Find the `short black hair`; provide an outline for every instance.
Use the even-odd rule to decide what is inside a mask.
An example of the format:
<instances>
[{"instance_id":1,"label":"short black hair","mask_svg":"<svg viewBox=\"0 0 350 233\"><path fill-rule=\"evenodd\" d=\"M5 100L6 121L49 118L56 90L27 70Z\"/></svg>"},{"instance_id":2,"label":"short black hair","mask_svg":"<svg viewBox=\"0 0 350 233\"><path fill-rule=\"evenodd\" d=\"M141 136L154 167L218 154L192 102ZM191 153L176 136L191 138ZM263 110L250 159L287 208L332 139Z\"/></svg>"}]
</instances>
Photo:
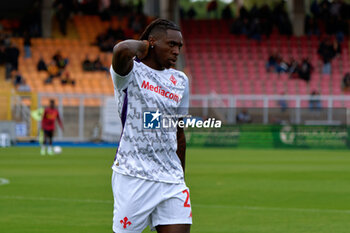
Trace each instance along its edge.
<instances>
[{"instance_id":1,"label":"short black hair","mask_svg":"<svg viewBox=\"0 0 350 233\"><path fill-rule=\"evenodd\" d=\"M165 32L170 29L171 30L181 31L179 26L178 26L173 22L169 20L160 18L153 21L146 27L145 31L141 34L140 39L141 40L148 40L149 36L150 35L152 31L157 30Z\"/></svg>"}]
</instances>

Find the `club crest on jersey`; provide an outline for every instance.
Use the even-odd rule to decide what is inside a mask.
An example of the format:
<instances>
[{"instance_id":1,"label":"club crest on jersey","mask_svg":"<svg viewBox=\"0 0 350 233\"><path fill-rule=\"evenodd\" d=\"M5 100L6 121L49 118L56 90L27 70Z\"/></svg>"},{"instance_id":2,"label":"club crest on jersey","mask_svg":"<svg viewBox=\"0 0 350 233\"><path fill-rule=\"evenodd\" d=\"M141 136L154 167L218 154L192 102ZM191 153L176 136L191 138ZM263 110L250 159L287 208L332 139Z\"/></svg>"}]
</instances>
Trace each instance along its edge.
<instances>
[{"instance_id":1,"label":"club crest on jersey","mask_svg":"<svg viewBox=\"0 0 350 233\"><path fill-rule=\"evenodd\" d=\"M131 225L132 224L127 217L124 217L124 219L120 220L120 222L123 226L124 229L126 229L128 225Z\"/></svg>"},{"instance_id":2,"label":"club crest on jersey","mask_svg":"<svg viewBox=\"0 0 350 233\"><path fill-rule=\"evenodd\" d=\"M177 82L176 78L172 75L171 74L170 80L175 86L177 83Z\"/></svg>"},{"instance_id":3,"label":"club crest on jersey","mask_svg":"<svg viewBox=\"0 0 350 233\"><path fill-rule=\"evenodd\" d=\"M144 128L147 129L159 129L161 126L161 114L158 109L157 111L148 111L144 112L143 118Z\"/></svg>"}]
</instances>

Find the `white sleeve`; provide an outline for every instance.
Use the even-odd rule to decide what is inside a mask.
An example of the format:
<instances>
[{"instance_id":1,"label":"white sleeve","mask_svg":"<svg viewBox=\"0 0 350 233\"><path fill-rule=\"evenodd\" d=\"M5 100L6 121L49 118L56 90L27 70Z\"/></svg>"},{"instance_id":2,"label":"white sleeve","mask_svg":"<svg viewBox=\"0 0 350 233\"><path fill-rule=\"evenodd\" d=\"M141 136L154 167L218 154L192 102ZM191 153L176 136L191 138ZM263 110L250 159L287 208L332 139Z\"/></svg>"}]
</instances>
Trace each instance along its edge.
<instances>
[{"instance_id":1,"label":"white sleeve","mask_svg":"<svg viewBox=\"0 0 350 233\"><path fill-rule=\"evenodd\" d=\"M122 76L116 73L111 65L110 69L110 73L113 81L114 87L114 89L125 89L125 88L129 82L132 75L133 68L127 75L123 76ZM134 68L135 64L133 67Z\"/></svg>"},{"instance_id":2,"label":"white sleeve","mask_svg":"<svg viewBox=\"0 0 350 233\"><path fill-rule=\"evenodd\" d=\"M188 114L189 104L189 85L188 80L187 80L185 89L180 103L178 109L178 114L181 115L186 115Z\"/></svg>"}]
</instances>

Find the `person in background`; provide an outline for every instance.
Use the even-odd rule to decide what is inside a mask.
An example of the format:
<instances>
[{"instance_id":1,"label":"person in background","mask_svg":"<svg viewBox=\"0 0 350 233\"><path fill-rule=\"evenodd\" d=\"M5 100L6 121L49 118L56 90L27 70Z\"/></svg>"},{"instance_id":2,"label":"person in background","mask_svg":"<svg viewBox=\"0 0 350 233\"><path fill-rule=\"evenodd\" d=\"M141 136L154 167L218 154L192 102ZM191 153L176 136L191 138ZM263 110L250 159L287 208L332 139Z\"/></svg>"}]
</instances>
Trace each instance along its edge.
<instances>
[{"instance_id":1,"label":"person in background","mask_svg":"<svg viewBox=\"0 0 350 233\"><path fill-rule=\"evenodd\" d=\"M331 74L332 69L331 68L331 61L335 58L337 54L341 52L340 47L337 41L332 41L330 37L326 37L326 39L320 43L318 50L319 51L317 51L321 58L324 64L322 70L323 74Z\"/></svg>"},{"instance_id":2,"label":"person in background","mask_svg":"<svg viewBox=\"0 0 350 233\"><path fill-rule=\"evenodd\" d=\"M7 80L11 78L11 72L14 70L18 70L18 58L20 54L20 52L15 43L8 42L9 44L5 49L5 53L6 61L5 66L6 64L6 78Z\"/></svg>"},{"instance_id":3,"label":"person in background","mask_svg":"<svg viewBox=\"0 0 350 233\"><path fill-rule=\"evenodd\" d=\"M59 113L55 105L55 100L51 99L49 107L45 108L41 124L42 129L44 132L44 142L41 147L41 155L46 155L46 147L47 149L47 153L50 155L54 155L52 146L53 142L53 138L55 130L55 123L57 119L57 121L62 130L64 129L62 122L60 118Z\"/></svg>"},{"instance_id":4,"label":"person in background","mask_svg":"<svg viewBox=\"0 0 350 233\"><path fill-rule=\"evenodd\" d=\"M279 106L281 110L281 112L286 112L286 111L288 108L288 104L287 100L285 96L285 93L281 93L281 97L282 96L277 102L277 103Z\"/></svg>"},{"instance_id":5,"label":"person in background","mask_svg":"<svg viewBox=\"0 0 350 233\"><path fill-rule=\"evenodd\" d=\"M13 83L15 87L16 85L16 87L23 83L24 79L21 73L17 70L15 70L13 76Z\"/></svg>"},{"instance_id":6,"label":"person in background","mask_svg":"<svg viewBox=\"0 0 350 233\"><path fill-rule=\"evenodd\" d=\"M210 1L207 5L207 14L208 18L211 18L211 15L215 16L213 17L217 19L218 18L218 14L217 9L218 11L218 5L217 0L214 0Z\"/></svg>"},{"instance_id":7,"label":"person in background","mask_svg":"<svg viewBox=\"0 0 350 233\"><path fill-rule=\"evenodd\" d=\"M313 70L313 67L309 61L308 58L304 58L302 61L298 70L299 77L303 80L307 82L309 82L311 78L311 74Z\"/></svg>"},{"instance_id":8,"label":"person in background","mask_svg":"<svg viewBox=\"0 0 350 233\"><path fill-rule=\"evenodd\" d=\"M31 92L31 89L29 85L27 84L25 79L23 79L22 83L18 85L17 90L19 92Z\"/></svg>"},{"instance_id":9,"label":"person in background","mask_svg":"<svg viewBox=\"0 0 350 233\"><path fill-rule=\"evenodd\" d=\"M82 64L82 67L84 71L93 71L94 65L92 61L90 60L89 55L86 55L86 56Z\"/></svg>"},{"instance_id":10,"label":"person in background","mask_svg":"<svg viewBox=\"0 0 350 233\"><path fill-rule=\"evenodd\" d=\"M54 55L52 58L55 62L57 67L58 67L60 71L62 71L68 63L68 58L64 58L61 53L62 52L58 50Z\"/></svg>"},{"instance_id":11,"label":"person in background","mask_svg":"<svg viewBox=\"0 0 350 233\"><path fill-rule=\"evenodd\" d=\"M222 11L222 16L221 14L222 19L224 19L228 20L233 18L233 14L232 13L230 4L227 4L223 10Z\"/></svg>"},{"instance_id":12,"label":"person in background","mask_svg":"<svg viewBox=\"0 0 350 233\"><path fill-rule=\"evenodd\" d=\"M26 58L30 58L31 56L31 37L29 32L25 32L24 39L24 53L25 51L24 57Z\"/></svg>"},{"instance_id":13,"label":"person in background","mask_svg":"<svg viewBox=\"0 0 350 233\"><path fill-rule=\"evenodd\" d=\"M75 80L71 78L71 74L67 67L66 67L62 73L61 76L61 84L64 85L69 84L73 86L75 85Z\"/></svg>"},{"instance_id":14,"label":"person in background","mask_svg":"<svg viewBox=\"0 0 350 233\"><path fill-rule=\"evenodd\" d=\"M61 76L60 75L60 71L56 64L56 63L54 60L50 62L47 68L49 76L48 77L45 81L45 84L49 84L52 83L53 78Z\"/></svg>"},{"instance_id":15,"label":"person in background","mask_svg":"<svg viewBox=\"0 0 350 233\"><path fill-rule=\"evenodd\" d=\"M342 90L347 93L350 93L350 74L349 72L345 74L342 81L341 86Z\"/></svg>"},{"instance_id":16,"label":"person in background","mask_svg":"<svg viewBox=\"0 0 350 233\"><path fill-rule=\"evenodd\" d=\"M319 111L317 110L321 110L322 106L321 101L319 97L320 97L320 93L316 90L312 91L312 92L310 96L309 105L309 109L313 111L314 110Z\"/></svg>"},{"instance_id":17,"label":"person in background","mask_svg":"<svg viewBox=\"0 0 350 233\"><path fill-rule=\"evenodd\" d=\"M37 64L37 70L40 71L47 71L47 66L42 56L41 56Z\"/></svg>"},{"instance_id":18,"label":"person in background","mask_svg":"<svg viewBox=\"0 0 350 233\"><path fill-rule=\"evenodd\" d=\"M196 17L197 13L195 10L195 7L194 9L193 4L188 11L187 14L187 15L189 19L194 19Z\"/></svg>"},{"instance_id":19,"label":"person in background","mask_svg":"<svg viewBox=\"0 0 350 233\"><path fill-rule=\"evenodd\" d=\"M251 123L252 121L250 114L249 114L247 109L245 108L237 115L236 119L238 124L239 123Z\"/></svg>"}]
</instances>

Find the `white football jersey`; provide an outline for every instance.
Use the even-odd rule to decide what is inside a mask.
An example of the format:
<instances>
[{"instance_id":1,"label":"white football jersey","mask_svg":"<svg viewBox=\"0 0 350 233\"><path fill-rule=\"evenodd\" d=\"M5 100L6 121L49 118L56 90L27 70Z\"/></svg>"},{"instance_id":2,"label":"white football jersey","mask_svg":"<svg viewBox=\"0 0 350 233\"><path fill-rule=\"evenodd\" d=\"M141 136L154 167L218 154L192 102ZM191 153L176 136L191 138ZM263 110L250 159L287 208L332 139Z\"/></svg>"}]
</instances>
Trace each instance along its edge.
<instances>
[{"instance_id":1,"label":"white football jersey","mask_svg":"<svg viewBox=\"0 0 350 233\"><path fill-rule=\"evenodd\" d=\"M110 72L113 80L115 96L118 107L118 111L123 125L123 130L113 166L112 167L116 172L127 175L149 180L171 183L184 183L184 177L181 162L176 153L177 145L176 127L172 129L162 127L161 122L162 117L171 116L174 121L178 115L188 115L189 99L189 84L187 76L182 72L173 69L155 70L140 62L134 61L133 68L130 73L124 76L117 75L111 66Z\"/></svg>"}]
</instances>

